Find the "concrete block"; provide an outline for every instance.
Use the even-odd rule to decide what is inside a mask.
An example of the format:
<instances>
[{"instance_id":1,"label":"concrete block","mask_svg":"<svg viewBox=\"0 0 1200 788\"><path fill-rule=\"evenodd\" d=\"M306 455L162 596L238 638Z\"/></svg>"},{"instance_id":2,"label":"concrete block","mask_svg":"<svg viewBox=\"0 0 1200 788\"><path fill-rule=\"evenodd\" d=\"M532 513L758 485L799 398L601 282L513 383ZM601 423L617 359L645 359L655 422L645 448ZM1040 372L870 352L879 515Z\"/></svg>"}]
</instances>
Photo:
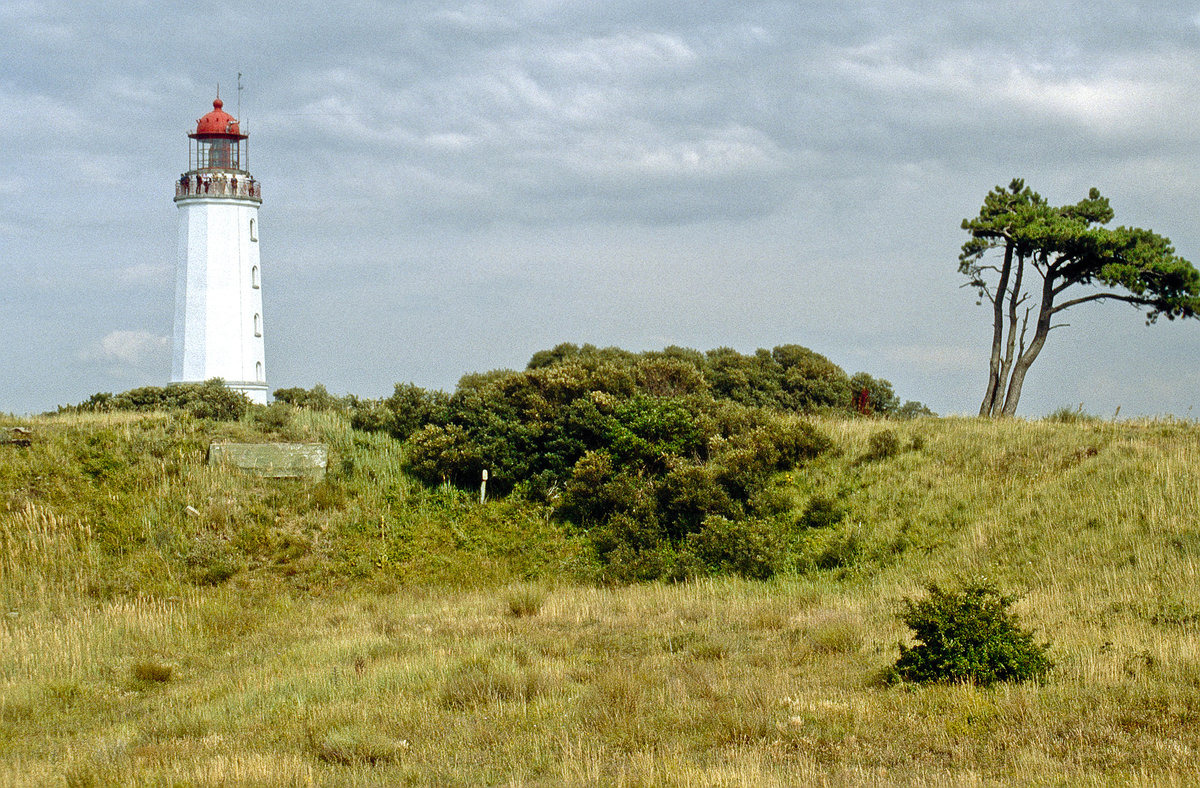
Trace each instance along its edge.
<instances>
[{"instance_id":1,"label":"concrete block","mask_svg":"<svg viewBox=\"0 0 1200 788\"><path fill-rule=\"evenodd\" d=\"M319 443L276 443L256 444L234 443L214 443L209 446L208 465L228 464L253 474L270 478L285 478L319 480L325 476L328 460L328 451L326 445Z\"/></svg>"}]
</instances>

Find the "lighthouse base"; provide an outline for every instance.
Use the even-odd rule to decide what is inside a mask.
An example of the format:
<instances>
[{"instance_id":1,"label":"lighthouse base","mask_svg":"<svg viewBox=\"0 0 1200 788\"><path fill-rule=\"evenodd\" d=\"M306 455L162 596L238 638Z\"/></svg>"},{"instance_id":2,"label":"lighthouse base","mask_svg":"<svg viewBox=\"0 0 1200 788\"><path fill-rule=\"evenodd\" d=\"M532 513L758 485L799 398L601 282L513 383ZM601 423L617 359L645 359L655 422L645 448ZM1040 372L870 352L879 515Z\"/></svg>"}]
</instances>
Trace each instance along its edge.
<instances>
[{"instance_id":1,"label":"lighthouse base","mask_svg":"<svg viewBox=\"0 0 1200 788\"><path fill-rule=\"evenodd\" d=\"M267 404L268 394L268 388L265 383L245 382L226 382L227 387L233 390L242 392L254 403L263 405Z\"/></svg>"},{"instance_id":2,"label":"lighthouse base","mask_svg":"<svg viewBox=\"0 0 1200 788\"><path fill-rule=\"evenodd\" d=\"M266 405L268 397L268 387L266 383L262 382L234 381L223 381L226 388L244 394L252 403ZM191 381L173 380L168 384L172 386L188 383L202 383L207 382L201 380Z\"/></svg>"}]
</instances>

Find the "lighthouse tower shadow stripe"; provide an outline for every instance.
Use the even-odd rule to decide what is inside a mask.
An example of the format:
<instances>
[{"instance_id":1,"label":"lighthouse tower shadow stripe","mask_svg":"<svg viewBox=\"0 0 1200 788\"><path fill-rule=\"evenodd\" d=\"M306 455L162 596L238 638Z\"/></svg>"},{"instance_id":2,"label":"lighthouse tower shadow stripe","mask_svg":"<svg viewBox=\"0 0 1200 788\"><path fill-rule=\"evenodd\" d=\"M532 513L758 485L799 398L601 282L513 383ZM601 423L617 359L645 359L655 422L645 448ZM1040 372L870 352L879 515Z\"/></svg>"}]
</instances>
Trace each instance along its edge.
<instances>
[{"instance_id":1,"label":"lighthouse tower shadow stripe","mask_svg":"<svg viewBox=\"0 0 1200 788\"><path fill-rule=\"evenodd\" d=\"M261 203L260 186L248 171L248 135L241 132L238 119L226 113L218 96L211 111L198 120L195 131L189 134L189 169L176 182L174 200L179 209L179 232L171 383L198 382L221 377L229 388L243 392L254 402L267 403L259 243L258 208Z\"/></svg>"}]
</instances>

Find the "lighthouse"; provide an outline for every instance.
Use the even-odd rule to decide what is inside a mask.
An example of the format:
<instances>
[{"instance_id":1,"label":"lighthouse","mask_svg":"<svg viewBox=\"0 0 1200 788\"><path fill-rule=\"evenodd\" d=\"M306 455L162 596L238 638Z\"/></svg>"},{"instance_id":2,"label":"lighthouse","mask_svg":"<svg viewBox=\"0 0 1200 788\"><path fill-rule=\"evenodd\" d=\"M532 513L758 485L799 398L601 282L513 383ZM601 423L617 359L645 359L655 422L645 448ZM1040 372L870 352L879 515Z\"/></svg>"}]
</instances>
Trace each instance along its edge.
<instances>
[{"instance_id":1,"label":"lighthouse","mask_svg":"<svg viewBox=\"0 0 1200 788\"><path fill-rule=\"evenodd\" d=\"M176 181L174 201L179 209L177 268L171 383L198 382L221 377L229 388L245 393L254 402L266 404L267 393L263 331L258 214L261 197L259 183L249 174L247 136L240 128L238 119L225 112L220 97L213 101L212 110L199 119L189 138L189 169Z\"/></svg>"}]
</instances>

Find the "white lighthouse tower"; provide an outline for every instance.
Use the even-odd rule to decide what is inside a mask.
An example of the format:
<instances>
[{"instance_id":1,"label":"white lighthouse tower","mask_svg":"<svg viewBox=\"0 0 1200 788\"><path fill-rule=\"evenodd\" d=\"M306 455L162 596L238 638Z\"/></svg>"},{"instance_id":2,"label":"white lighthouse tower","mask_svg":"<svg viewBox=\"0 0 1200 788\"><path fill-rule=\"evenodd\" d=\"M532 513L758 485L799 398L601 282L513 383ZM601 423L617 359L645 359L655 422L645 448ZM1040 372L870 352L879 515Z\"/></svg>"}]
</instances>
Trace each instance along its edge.
<instances>
[{"instance_id":1,"label":"white lighthouse tower","mask_svg":"<svg viewBox=\"0 0 1200 788\"><path fill-rule=\"evenodd\" d=\"M171 383L198 382L221 377L229 388L245 393L252 401L266 404L267 392L265 373L259 243L258 207L261 203L260 187L248 171L247 134L242 133L237 119L225 112L218 96L211 111L198 120L195 131L189 134L189 169L177 180L174 200L179 209L177 272Z\"/></svg>"}]
</instances>

